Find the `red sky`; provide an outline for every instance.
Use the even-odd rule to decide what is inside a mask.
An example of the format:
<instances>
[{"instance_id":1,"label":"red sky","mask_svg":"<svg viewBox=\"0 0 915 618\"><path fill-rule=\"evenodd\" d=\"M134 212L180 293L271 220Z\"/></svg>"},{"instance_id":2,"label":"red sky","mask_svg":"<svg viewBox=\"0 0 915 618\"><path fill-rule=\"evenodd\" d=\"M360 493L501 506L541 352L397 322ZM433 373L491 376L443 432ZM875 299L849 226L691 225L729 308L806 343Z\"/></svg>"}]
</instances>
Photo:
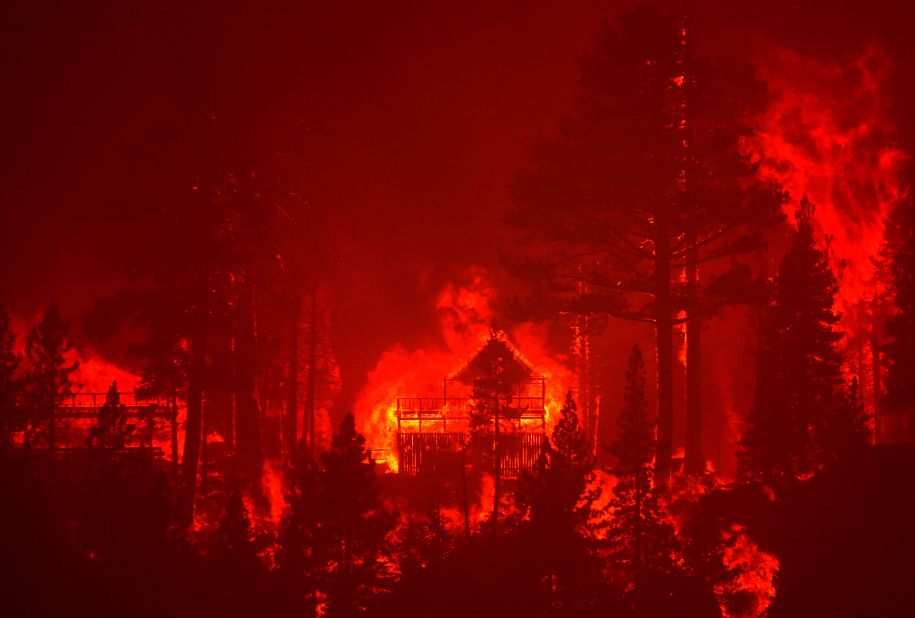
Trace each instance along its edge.
<instances>
[{"instance_id":1,"label":"red sky","mask_svg":"<svg viewBox=\"0 0 915 618\"><path fill-rule=\"evenodd\" d=\"M179 2L167 1L125 3L35 2L1 8L4 92L0 109L2 230L0 234L0 297L20 314L31 315L53 295L74 319L96 299L124 281L121 251L132 244L169 242L144 235L164 187L189 176L206 143L206 118L214 113L241 149L284 153L290 174L316 205L333 213L335 228L345 231L348 289L338 318L344 367L359 375L392 341L419 341L432 321L431 301L443 280L465 264L495 264L506 240L500 216L511 203L507 187L534 138L551 132L576 95L577 59L588 49L601 25L635 2L430 2L292 3ZM892 94L899 110L912 109L912 86L899 75L912 75L913 56L909 40L913 9L884 2L791 2L741 3L709 0L690 2L696 25L715 54L738 62L759 36L808 54L831 56L853 53L869 40L881 40L897 65ZM904 140L915 134L909 114L896 113Z\"/></svg>"}]
</instances>

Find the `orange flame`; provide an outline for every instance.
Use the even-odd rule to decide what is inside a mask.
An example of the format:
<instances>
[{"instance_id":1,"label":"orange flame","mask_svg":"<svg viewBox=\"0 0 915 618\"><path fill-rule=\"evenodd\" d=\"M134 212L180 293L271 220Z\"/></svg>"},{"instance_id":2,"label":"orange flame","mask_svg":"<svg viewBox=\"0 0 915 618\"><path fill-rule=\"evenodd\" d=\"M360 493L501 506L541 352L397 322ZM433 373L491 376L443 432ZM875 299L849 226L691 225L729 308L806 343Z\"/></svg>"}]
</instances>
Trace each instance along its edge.
<instances>
[{"instance_id":1,"label":"orange flame","mask_svg":"<svg viewBox=\"0 0 915 618\"><path fill-rule=\"evenodd\" d=\"M444 346L435 344L414 350L408 350L399 344L384 352L373 370L369 373L366 385L357 397L355 408L359 424L370 448L382 453L389 470L396 472L395 439L397 428L397 397L402 396L436 397L441 395L442 378L451 375L462 366L465 360L483 345L491 330L493 317L492 304L495 294L484 270L474 268L462 274L462 284L448 283L439 294L434 305ZM546 334L543 328L532 324L522 324L511 333L511 337L537 372L547 378L546 412L548 432L557 417L566 391L576 385L574 376L557 357L549 352L545 344Z\"/></svg>"},{"instance_id":2,"label":"orange flame","mask_svg":"<svg viewBox=\"0 0 915 618\"><path fill-rule=\"evenodd\" d=\"M767 110L759 117L758 131L748 150L761 162L761 175L780 183L791 194L791 203L785 206L790 217L805 192L817 207L816 217L822 236L830 235L835 256L834 268L843 275L843 295L840 304L846 306L871 294L874 283L874 266L872 259L878 252L883 239L885 218L905 192L901 177L902 166L908 156L894 144L894 127L888 116L889 101L883 92L884 82L891 67L889 59L880 46L872 43L857 57L846 63L816 59L770 45L756 59L757 75L768 84L771 100Z\"/></svg>"},{"instance_id":3,"label":"orange flame","mask_svg":"<svg viewBox=\"0 0 915 618\"><path fill-rule=\"evenodd\" d=\"M265 461L261 481L261 485L262 491L268 500L270 505L270 518L275 525L279 525L281 521L286 508L286 504L282 471L269 461Z\"/></svg>"},{"instance_id":4,"label":"orange flame","mask_svg":"<svg viewBox=\"0 0 915 618\"><path fill-rule=\"evenodd\" d=\"M736 592L749 593L754 597L755 603L747 612L733 613L726 603L721 603L722 615L726 618L752 618L763 616L776 595L776 581L779 571L779 561L775 556L760 549L750 537L743 526L735 525L723 535L728 542L723 556L725 567L737 570L737 576L730 584L717 587L715 592L720 596Z\"/></svg>"}]
</instances>

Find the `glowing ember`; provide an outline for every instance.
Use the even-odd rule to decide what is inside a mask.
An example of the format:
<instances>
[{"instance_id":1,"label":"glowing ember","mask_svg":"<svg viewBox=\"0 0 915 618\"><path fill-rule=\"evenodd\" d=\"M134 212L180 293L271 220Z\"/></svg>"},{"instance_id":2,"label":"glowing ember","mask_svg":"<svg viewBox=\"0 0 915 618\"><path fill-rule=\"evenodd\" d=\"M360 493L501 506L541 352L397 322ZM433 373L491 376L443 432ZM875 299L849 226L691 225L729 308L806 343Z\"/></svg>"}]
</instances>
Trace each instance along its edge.
<instances>
[{"instance_id":1,"label":"glowing ember","mask_svg":"<svg viewBox=\"0 0 915 618\"><path fill-rule=\"evenodd\" d=\"M743 526L735 525L724 535L727 546L724 552L724 563L727 568L736 571L736 577L729 585L717 588L716 592L719 596L738 592L751 595L754 602L737 613L723 602L721 606L723 615L727 618L752 618L763 616L777 594L776 585L779 568L779 561L775 556L760 549L749 536Z\"/></svg>"}]
</instances>

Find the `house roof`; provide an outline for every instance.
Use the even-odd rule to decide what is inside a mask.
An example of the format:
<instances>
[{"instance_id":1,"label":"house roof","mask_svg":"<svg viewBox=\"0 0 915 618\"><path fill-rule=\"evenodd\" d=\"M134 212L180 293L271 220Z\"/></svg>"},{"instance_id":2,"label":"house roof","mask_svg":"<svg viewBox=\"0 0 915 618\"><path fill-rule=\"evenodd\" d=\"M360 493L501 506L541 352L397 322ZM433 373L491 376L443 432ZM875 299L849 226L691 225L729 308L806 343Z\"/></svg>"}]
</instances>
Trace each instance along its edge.
<instances>
[{"instance_id":1,"label":"house roof","mask_svg":"<svg viewBox=\"0 0 915 618\"><path fill-rule=\"evenodd\" d=\"M510 381L519 381L532 377L535 370L506 339L502 333L492 330L486 342L468 362L451 377L465 383L470 383L478 378L500 374Z\"/></svg>"}]
</instances>

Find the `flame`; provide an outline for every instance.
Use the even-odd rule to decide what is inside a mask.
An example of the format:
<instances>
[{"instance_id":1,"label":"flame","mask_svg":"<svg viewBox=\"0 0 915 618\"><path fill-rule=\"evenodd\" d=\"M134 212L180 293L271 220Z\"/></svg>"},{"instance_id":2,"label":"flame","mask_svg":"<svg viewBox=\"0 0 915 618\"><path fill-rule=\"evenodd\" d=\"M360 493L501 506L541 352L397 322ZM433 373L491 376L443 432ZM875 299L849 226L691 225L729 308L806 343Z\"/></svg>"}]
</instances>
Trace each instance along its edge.
<instances>
[{"instance_id":1,"label":"flame","mask_svg":"<svg viewBox=\"0 0 915 618\"><path fill-rule=\"evenodd\" d=\"M473 268L461 274L458 281L446 284L436 298L435 309L438 318L440 339L445 345L435 344L409 351L401 344L395 345L383 353L358 396L355 405L357 420L370 448L384 454L378 459L383 459L390 471L396 472L398 468L395 452L395 438L397 430L397 396L441 397L442 378L453 374L484 344L492 328L494 291L485 270ZM510 338L515 341L525 360L546 378L546 425L548 433L557 418L566 391L576 386L575 378L559 358L549 352L546 345L547 335L544 327L532 324L522 324L512 331Z\"/></svg>"},{"instance_id":2,"label":"flame","mask_svg":"<svg viewBox=\"0 0 915 618\"><path fill-rule=\"evenodd\" d=\"M748 593L755 599L755 603L747 612L733 613L727 603L721 602L722 615L726 618L752 618L763 616L776 595L776 582L779 571L779 561L775 556L760 549L747 533L743 526L735 525L723 534L726 545L723 557L724 564L727 568L736 570L737 574L734 580L728 584L716 587L716 593L719 597L737 592Z\"/></svg>"},{"instance_id":3,"label":"flame","mask_svg":"<svg viewBox=\"0 0 915 618\"><path fill-rule=\"evenodd\" d=\"M767 83L771 99L767 109L759 116L757 133L747 144L748 152L759 161L761 176L780 183L791 195L790 203L785 207L790 218L805 192L817 208L816 217L821 239L830 236L834 270L842 277L841 309L873 294L876 285L873 258L882 246L885 218L906 192L901 178L902 166L909 156L895 145L895 128L889 117L889 99L884 93L884 83L891 68L890 59L879 45L871 44L849 62L815 59L768 43L755 60L757 76Z\"/></svg>"},{"instance_id":4,"label":"flame","mask_svg":"<svg viewBox=\"0 0 915 618\"><path fill-rule=\"evenodd\" d=\"M112 363L100 357L95 351L85 348L79 351L74 348L66 355L68 363L78 362L78 369L73 373L74 390L102 393L107 391L111 384L116 381L120 392L131 392L140 384L141 380L139 376Z\"/></svg>"},{"instance_id":5,"label":"flame","mask_svg":"<svg viewBox=\"0 0 915 618\"><path fill-rule=\"evenodd\" d=\"M141 382L140 376L105 359L96 351L84 346L73 346L65 354L65 360L68 365L78 363L77 369L71 376L74 391L105 393L114 381L118 382L118 391L125 392L133 391ZM40 321L41 315L36 316L32 322L14 314L10 314L10 326L15 338L14 348L16 353L25 356L28 339L34 325Z\"/></svg>"},{"instance_id":6,"label":"flame","mask_svg":"<svg viewBox=\"0 0 915 618\"><path fill-rule=\"evenodd\" d=\"M477 512L474 514L471 508L472 517L477 523L481 523L492 515L495 502L495 480L494 476L488 473L483 473L480 500Z\"/></svg>"},{"instance_id":7,"label":"flame","mask_svg":"<svg viewBox=\"0 0 915 618\"><path fill-rule=\"evenodd\" d=\"M263 470L261 480L261 488L270 505L270 517L274 525L279 525L282 519L286 507L286 503L282 470L281 470L273 463L269 461L264 461Z\"/></svg>"}]
</instances>

